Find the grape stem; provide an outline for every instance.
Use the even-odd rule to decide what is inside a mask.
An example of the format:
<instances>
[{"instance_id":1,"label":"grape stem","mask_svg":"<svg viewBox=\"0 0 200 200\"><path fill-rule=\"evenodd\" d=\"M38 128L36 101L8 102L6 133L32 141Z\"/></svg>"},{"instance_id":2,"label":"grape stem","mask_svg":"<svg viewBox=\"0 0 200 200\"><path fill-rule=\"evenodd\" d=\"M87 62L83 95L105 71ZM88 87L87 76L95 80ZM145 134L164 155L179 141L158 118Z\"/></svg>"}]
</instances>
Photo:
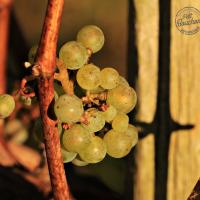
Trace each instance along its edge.
<instances>
[{"instance_id":1,"label":"grape stem","mask_svg":"<svg viewBox=\"0 0 200 200\"><path fill-rule=\"evenodd\" d=\"M73 81L69 79L69 75L67 69L65 65L61 60L57 59L56 62L57 68L58 66L59 73L54 73L54 79L55 79L61 82L63 89L65 92L66 93L71 96L74 95L74 90L73 85L74 85Z\"/></svg>"},{"instance_id":2,"label":"grape stem","mask_svg":"<svg viewBox=\"0 0 200 200\"><path fill-rule=\"evenodd\" d=\"M97 105L100 105L99 101L105 101L107 98L107 92L103 92L95 94L96 93L91 94L91 93L87 91L86 96L82 97L82 101L84 105L93 103Z\"/></svg>"},{"instance_id":3,"label":"grape stem","mask_svg":"<svg viewBox=\"0 0 200 200\"><path fill-rule=\"evenodd\" d=\"M35 63L36 65L40 66L40 74L38 78L39 102L41 117L43 125L44 140L49 171L53 193L55 200L70 200L70 194L69 189L66 178L61 153L61 149L60 140L57 127L56 126L56 121L52 120L49 116L50 110L50 105L54 98L54 74L56 62L56 50L58 35L61 19L62 12L64 3L64 0L49 0L48 3L43 29L39 45Z\"/></svg>"}]
</instances>

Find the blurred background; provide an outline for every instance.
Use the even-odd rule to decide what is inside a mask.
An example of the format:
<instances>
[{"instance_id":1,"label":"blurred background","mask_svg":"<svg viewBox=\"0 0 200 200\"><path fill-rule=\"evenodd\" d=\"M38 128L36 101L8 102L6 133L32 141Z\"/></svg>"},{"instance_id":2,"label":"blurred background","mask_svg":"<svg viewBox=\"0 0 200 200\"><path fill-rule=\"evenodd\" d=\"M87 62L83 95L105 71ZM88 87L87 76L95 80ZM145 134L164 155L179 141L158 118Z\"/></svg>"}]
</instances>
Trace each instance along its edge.
<instances>
[{"instance_id":1,"label":"blurred background","mask_svg":"<svg viewBox=\"0 0 200 200\"><path fill-rule=\"evenodd\" d=\"M196 0L151 0L89 0L79 1L65 0L64 8L58 44L58 48L67 41L74 40L79 29L85 25L94 24L100 27L105 35L105 44L101 51L92 57L92 61L99 67L114 67L125 77L129 80L130 85L136 89L139 101L135 110L130 115L131 123L136 124L140 132L140 141L129 155L123 159L112 159L108 157L100 163L83 167L77 167L70 164L65 164L66 173L74 199L101 200L184 200L189 196L200 175L200 160L199 156L200 150L200 128L199 124L200 116L199 97L200 87L198 81L200 76L199 61L198 57L200 52L199 45L200 32L193 35L185 35L176 28L175 19L177 12L184 7L191 6L200 9L200 2ZM21 79L27 72L22 65L27 59L28 49L39 42L46 8L47 0L18 0L13 2L13 8L11 13L10 22L8 57L7 84L8 91L12 92L18 83L16 81ZM26 166L26 161L21 161L22 167L10 165L3 163L4 167L0 167L0 195L2 191L2 200L13 199L51 199L50 189L47 168L43 167L43 171L35 172L34 167L40 159L33 153L34 163L32 168ZM18 118L23 119L29 116L32 111L25 109ZM26 143L40 152L40 147L31 143L31 136ZM20 149L23 154L31 149ZM2 152L0 160L4 159ZM33 129L33 125L28 128Z\"/></svg>"}]
</instances>

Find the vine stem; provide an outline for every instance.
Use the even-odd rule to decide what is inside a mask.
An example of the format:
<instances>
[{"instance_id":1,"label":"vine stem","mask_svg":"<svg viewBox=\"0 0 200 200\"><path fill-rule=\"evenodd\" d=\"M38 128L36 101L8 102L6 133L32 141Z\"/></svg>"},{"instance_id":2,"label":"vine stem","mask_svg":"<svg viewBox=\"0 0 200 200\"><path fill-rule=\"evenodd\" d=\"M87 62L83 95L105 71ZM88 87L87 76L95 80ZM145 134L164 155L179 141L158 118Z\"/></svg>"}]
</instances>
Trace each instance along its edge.
<instances>
[{"instance_id":1,"label":"vine stem","mask_svg":"<svg viewBox=\"0 0 200 200\"><path fill-rule=\"evenodd\" d=\"M40 111L43 124L44 140L50 176L51 182L54 198L54 200L70 200L70 194L65 174L61 152L60 141L58 131L56 127L56 122L50 118L50 114L49 112L51 108L50 104L53 102L54 96L54 88L53 84L54 78L54 70L56 63L56 50L58 35L61 19L62 12L64 3L64 0L49 0L48 3L43 29L36 58L36 63L39 67L40 75L38 79L39 101Z\"/></svg>"}]
</instances>

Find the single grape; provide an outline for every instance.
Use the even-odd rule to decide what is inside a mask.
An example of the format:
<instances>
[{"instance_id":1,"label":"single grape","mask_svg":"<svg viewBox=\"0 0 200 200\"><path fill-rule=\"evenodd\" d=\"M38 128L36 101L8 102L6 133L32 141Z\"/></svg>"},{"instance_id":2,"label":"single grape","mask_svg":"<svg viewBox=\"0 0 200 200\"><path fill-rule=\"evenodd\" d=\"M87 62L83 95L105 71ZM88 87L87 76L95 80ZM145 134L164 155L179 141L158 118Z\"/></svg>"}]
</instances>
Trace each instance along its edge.
<instances>
[{"instance_id":1,"label":"single grape","mask_svg":"<svg viewBox=\"0 0 200 200\"><path fill-rule=\"evenodd\" d=\"M83 123L82 122L83 127L89 131L91 133L92 133L96 132L100 130L104 127L105 123L105 120L102 114L103 113L99 111L95 108L90 108L86 110L86 114L88 123L87 124Z\"/></svg>"},{"instance_id":2,"label":"single grape","mask_svg":"<svg viewBox=\"0 0 200 200\"><path fill-rule=\"evenodd\" d=\"M79 121L84 110L83 109L82 101L76 96L75 95L71 96L64 94L65 95L61 95L55 103L54 107L54 111L57 117L61 122L70 123L74 123Z\"/></svg>"},{"instance_id":3,"label":"single grape","mask_svg":"<svg viewBox=\"0 0 200 200\"><path fill-rule=\"evenodd\" d=\"M92 90L88 90L91 94L95 94L104 92L106 90L100 86Z\"/></svg>"},{"instance_id":4,"label":"single grape","mask_svg":"<svg viewBox=\"0 0 200 200\"><path fill-rule=\"evenodd\" d=\"M73 152L66 151L64 148L61 148L61 152L64 164L65 163L67 163L73 161L71 160L75 160L74 159L77 155L77 153Z\"/></svg>"},{"instance_id":5,"label":"single grape","mask_svg":"<svg viewBox=\"0 0 200 200\"><path fill-rule=\"evenodd\" d=\"M112 89L116 87L119 83L119 74L114 68L110 68L109 67L102 69L100 73L101 77L100 76L101 80L101 86L105 89Z\"/></svg>"},{"instance_id":6,"label":"single grape","mask_svg":"<svg viewBox=\"0 0 200 200\"><path fill-rule=\"evenodd\" d=\"M1 96L0 94L0 119L3 119L9 116L13 111L15 107L15 103L14 98L10 95L6 94L2 94Z\"/></svg>"},{"instance_id":7,"label":"single grape","mask_svg":"<svg viewBox=\"0 0 200 200\"><path fill-rule=\"evenodd\" d=\"M75 41L71 41L66 43L61 47L61 48L59 52L59 57L65 64L67 68L72 70L76 70L80 68L85 64L86 64L88 59L89 55L86 48L80 43Z\"/></svg>"},{"instance_id":8,"label":"single grape","mask_svg":"<svg viewBox=\"0 0 200 200\"><path fill-rule=\"evenodd\" d=\"M91 137L91 134L84 128L79 124L75 124L69 129L64 131L64 133L62 139L62 143L64 148L68 151L75 152L79 152L88 145L89 145Z\"/></svg>"},{"instance_id":9,"label":"single grape","mask_svg":"<svg viewBox=\"0 0 200 200\"><path fill-rule=\"evenodd\" d=\"M128 136L122 132L120 132L116 131L112 129L106 133L103 139L106 145L107 149L107 153L112 157L117 158L121 158L127 155L130 151L132 147L132 141L131 141L129 136Z\"/></svg>"},{"instance_id":10,"label":"single grape","mask_svg":"<svg viewBox=\"0 0 200 200\"><path fill-rule=\"evenodd\" d=\"M27 130L21 122L21 121L17 119L13 119L13 120L8 121L5 126L4 131L5 135L4 133L5 138L7 138L18 144L21 144L25 142L28 138L28 132Z\"/></svg>"},{"instance_id":11,"label":"single grape","mask_svg":"<svg viewBox=\"0 0 200 200\"><path fill-rule=\"evenodd\" d=\"M21 96L20 95L20 99L21 103L25 105L26 106L31 106L32 105L32 101L31 97Z\"/></svg>"},{"instance_id":12,"label":"single grape","mask_svg":"<svg viewBox=\"0 0 200 200\"><path fill-rule=\"evenodd\" d=\"M107 96L107 102L109 105L113 105L119 112L129 113L135 106L137 101L137 98L136 93L133 88L125 86L126 85L118 85L117 87L112 89L108 91Z\"/></svg>"},{"instance_id":13,"label":"single grape","mask_svg":"<svg viewBox=\"0 0 200 200\"><path fill-rule=\"evenodd\" d=\"M131 138L132 142L132 147L136 145L138 141L138 131L136 127L131 124L130 125L129 123L128 128L125 133L127 135Z\"/></svg>"},{"instance_id":14,"label":"single grape","mask_svg":"<svg viewBox=\"0 0 200 200\"><path fill-rule=\"evenodd\" d=\"M82 160L81 159L78 155L73 161L72 159L72 164L74 164L76 166L85 166L89 164L89 163L86 162Z\"/></svg>"},{"instance_id":15,"label":"single grape","mask_svg":"<svg viewBox=\"0 0 200 200\"><path fill-rule=\"evenodd\" d=\"M84 46L92 51L92 53L96 53L97 52L103 47L104 43L104 35L102 31L99 27L92 25L88 25L86 26L85 26L78 32L77 37L77 41L82 43Z\"/></svg>"},{"instance_id":16,"label":"single grape","mask_svg":"<svg viewBox=\"0 0 200 200\"><path fill-rule=\"evenodd\" d=\"M79 152L79 154L82 160L88 163L95 163L99 162L103 160L106 154L106 146L102 139L101 138L97 136L93 136L91 139L91 140L90 144L86 146L83 150Z\"/></svg>"},{"instance_id":17,"label":"single grape","mask_svg":"<svg viewBox=\"0 0 200 200\"><path fill-rule=\"evenodd\" d=\"M123 113L117 113L117 114L114 118L112 122L112 128L117 131L122 132L126 131L128 129L129 119L128 115L127 115Z\"/></svg>"},{"instance_id":18,"label":"single grape","mask_svg":"<svg viewBox=\"0 0 200 200\"><path fill-rule=\"evenodd\" d=\"M119 76L119 85L122 85L129 86L129 84L125 78L121 76Z\"/></svg>"},{"instance_id":19,"label":"single grape","mask_svg":"<svg viewBox=\"0 0 200 200\"><path fill-rule=\"evenodd\" d=\"M34 45L34 47L33 45L29 51L28 56L28 60L32 65L34 63L35 57L38 49L38 45Z\"/></svg>"},{"instance_id":20,"label":"single grape","mask_svg":"<svg viewBox=\"0 0 200 200\"><path fill-rule=\"evenodd\" d=\"M88 90L93 90L97 88L100 84L100 69L96 66L93 64L87 64L78 70L76 77L78 83L81 88Z\"/></svg>"},{"instance_id":21,"label":"single grape","mask_svg":"<svg viewBox=\"0 0 200 200\"><path fill-rule=\"evenodd\" d=\"M110 105L106 111L102 112L102 114L106 122L111 122L114 118L116 116L117 112L116 108L114 106Z\"/></svg>"}]
</instances>

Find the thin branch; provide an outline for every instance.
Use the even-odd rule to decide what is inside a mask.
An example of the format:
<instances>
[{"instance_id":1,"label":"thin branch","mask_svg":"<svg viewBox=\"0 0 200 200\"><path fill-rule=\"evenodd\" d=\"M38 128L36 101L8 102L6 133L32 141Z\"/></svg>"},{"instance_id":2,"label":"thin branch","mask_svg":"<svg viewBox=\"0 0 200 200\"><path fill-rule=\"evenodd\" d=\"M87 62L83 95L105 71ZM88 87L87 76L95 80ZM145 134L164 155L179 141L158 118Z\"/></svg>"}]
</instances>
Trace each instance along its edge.
<instances>
[{"instance_id":1,"label":"thin branch","mask_svg":"<svg viewBox=\"0 0 200 200\"><path fill-rule=\"evenodd\" d=\"M56 63L56 49L58 34L64 2L64 0L49 0L48 3L46 15L44 23L43 30L40 42L36 59L36 65L40 66L40 75L38 79L39 99L41 118L42 118L44 135L44 139L48 163L50 176L54 197L55 200L70 200L69 190L66 179L61 155L60 142L58 131L56 127L56 122L49 118L49 114L50 104L52 103L54 96L54 90L53 86L54 76L54 70Z\"/></svg>"}]
</instances>

